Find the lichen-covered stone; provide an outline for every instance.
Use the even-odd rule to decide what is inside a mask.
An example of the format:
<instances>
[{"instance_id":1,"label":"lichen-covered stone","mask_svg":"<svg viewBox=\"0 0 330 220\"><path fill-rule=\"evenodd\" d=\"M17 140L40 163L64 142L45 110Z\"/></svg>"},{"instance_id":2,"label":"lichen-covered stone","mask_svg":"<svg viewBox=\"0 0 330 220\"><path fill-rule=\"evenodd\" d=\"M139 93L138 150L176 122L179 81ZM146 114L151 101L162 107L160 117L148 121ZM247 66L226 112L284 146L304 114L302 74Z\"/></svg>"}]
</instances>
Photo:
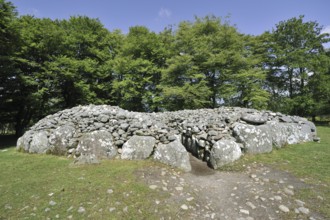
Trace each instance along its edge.
<instances>
[{"instance_id":1,"label":"lichen-covered stone","mask_svg":"<svg viewBox=\"0 0 330 220\"><path fill-rule=\"evenodd\" d=\"M49 139L50 149L51 153L58 155L63 155L67 154L68 149L73 148L75 148L77 144L73 138L76 131L76 129L71 125L67 124L59 127L55 129L53 133L50 135Z\"/></svg>"},{"instance_id":2,"label":"lichen-covered stone","mask_svg":"<svg viewBox=\"0 0 330 220\"><path fill-rule=\"evenodd\" d=\"M153 157L154 159L155 160L168 165L179 168L187 172L191 171L191 165L189 159L189 155L185 148L179 140L177 140L166 144L159 144L156 149Z\"/></svg>"},{"instance_id":3,"label":"lichen-covered stone","mask_svg":"<svg viewBox=\"0 0 330 220\"><path fill-rule=\"evenodd\" d=\"M30 146L28 150L29 153L46 153L49 148L48 137L48 133L45 131L41 130L33 134L32 139L30 143Z\"/></svg>"},{"instance_id":4,"label":"lichen-covered stone","mask_svg":"<svg viewBox=\"0 0 330 220\"><path fill-rule=\"evenodd\" d=\"M234 135L238 142L243 144L244 152L254 154L271 152L272 150L272 137L270 132L271 130L269 126L268 125L264 125L256 126L239 123L237 123L234 128L233 131Z\"/></svg>"},{"instance_id":5,"label":"lichen-covered stone","mask_svg":"<svg viewBox=\"0 0 330 220\"><path fill-rule=\"evenodd\" d=\"M122 150L121 159L130 159L128 160L137 159L145 159L151 156L151 152L152 153L155 146L156 140L154 137L148 136L138 136L136 135L131 138L123 145Z\"/></svg>"},{"instance_id":6,"label":"lichen-covered stone","mask_svg":"<svg viewBox=\"0 0 330 220\"><path fill-rule=\"evenodd\" d=\"M88 155L95 155L96 158L101 159L110 159L115 157L117 153L117 148L114 143L111 135L109 132L100 130L102 131L94 131L86 134L82 136L79 142L76 150L76 154L79 155L83 155L81 154Z\"/></svg>"},{"instance_id":7,"label":"lichen-covered stone","mask_svg":"<svg viewBox=\"0 0 330 220\"><path fill-rule=\"evenodd\" d=\"M223 139L225 140L220 140L215 143L212 148L210 152L210 156L209 163L210 164L212 168L216 169L226 164L233 162L241 157L242 153L241 150L242 144L240 144L236 142L232 139Z\"/></svg>"}]
</instances>

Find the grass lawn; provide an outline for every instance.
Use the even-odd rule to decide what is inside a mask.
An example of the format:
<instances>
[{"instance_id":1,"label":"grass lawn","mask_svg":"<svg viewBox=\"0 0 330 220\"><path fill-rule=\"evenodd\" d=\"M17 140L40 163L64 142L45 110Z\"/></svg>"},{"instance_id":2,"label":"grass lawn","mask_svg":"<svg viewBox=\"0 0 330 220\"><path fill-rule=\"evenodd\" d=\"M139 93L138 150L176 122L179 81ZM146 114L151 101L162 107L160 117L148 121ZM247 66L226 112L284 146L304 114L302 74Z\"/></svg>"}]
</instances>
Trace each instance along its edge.
<instances>
[{"instance_id":1,"label":"grass lawn","mask_svg":"<svg viewBox=\"0 0 330 220\"><path fill-rule=\"evenodd\" d=\"M17 152L14 147L0 150L0 219L21 219L25 218L34 219L44 219L48 218L53 219L66 219L67 217L75 219L155 219L157 215L154 211L155 202L156 198L160 200L169 196L169 194L160 194L150 188L146 185L138 181L134 172L140 168L157 165L150 161L124 161L118 160L104 161L99 165L90 165L77 167L70 165L73 161L66 158L48 155L41 155L25 154Z\"/></svg>"},{"instance_id":2,"label":"grass lawn","mask_svg":"<svg viewBox=\"0 0 330 220\"><path fill-rule=\"evenodd\" d=\"M277 169L288 171L298 178L303 179L307 183L313 185L308 189L299 191L297 197L312 205L312 209L317 210L322 213L330 219L330 126L318 126L317 128L318 136L322 138L320 143L311 142L293 145L289 145L281 149L275 150L268 154L248 155L245 156L240 160L231 165L222 168L222 170L231 171L240 171L244 169L246 165L256 162L270 166Z\"/></svg>"}]
</instances>

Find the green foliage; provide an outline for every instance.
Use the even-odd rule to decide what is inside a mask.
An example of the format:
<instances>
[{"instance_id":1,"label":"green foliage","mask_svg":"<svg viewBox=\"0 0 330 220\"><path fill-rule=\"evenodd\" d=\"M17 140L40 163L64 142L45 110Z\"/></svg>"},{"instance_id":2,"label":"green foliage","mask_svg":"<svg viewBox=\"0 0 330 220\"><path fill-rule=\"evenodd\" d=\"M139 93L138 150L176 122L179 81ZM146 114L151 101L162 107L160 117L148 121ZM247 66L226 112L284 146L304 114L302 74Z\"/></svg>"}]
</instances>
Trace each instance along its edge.
<instances>
[{"instance_id":1,"label":"green foliage","mask_svg":"<svg viewBox=\"0 0 330 220\"><path fill-rule=\"evenodd\" d=\"M9 2L2 0L0 0L0 110L0 129L4 129L6 127L10 127L10 123L15 120L16 104L13 100L16 94L17 86L15 80L15 67L16 53L19 47L19 30L15 22L17 14L14 6Z\"/></svg>"},{"instance_id":2,"label":"green foliage","mask_svg":"<svg viewBox=\"0 0 330 220\"><path fill-rule=\"evenodd\" d=\"M272 43L268 45L268 57L272 57L268 59L269 67L269 73L268 77L270 89L274 96L278 97L289 97L292 101L293 106L292 111L286 113L304 115L310 115L314 111L318 111L314 103L311 87L312 83L310 83L314 77L325 72L324 65L320 65L327 59L322 44L330 40L327 34L321 34L322 26L321 28L317 22L303 22L304 15L297 18L293 18L286 21L283 21L276 25L276 28L268 39L271 39Z\"/></svg>"},{"instance_id":3,"label":"green foliage","mask_svg":"<svg viewBox=\"0 0 330 220\"><path fill-rule=\"evenodd\" d=\"M166 59L167 53L159 36L144 27L137 26L131 28L126 38L125 38L120 52L113 62L114 73L113 88L112 94L115 98L118 105L128 110L141 111L153 111L158 109L158 104L154 98L158 93L157 85L160 83L161 69L163 66Z\"/></svg>"}]
</instances>

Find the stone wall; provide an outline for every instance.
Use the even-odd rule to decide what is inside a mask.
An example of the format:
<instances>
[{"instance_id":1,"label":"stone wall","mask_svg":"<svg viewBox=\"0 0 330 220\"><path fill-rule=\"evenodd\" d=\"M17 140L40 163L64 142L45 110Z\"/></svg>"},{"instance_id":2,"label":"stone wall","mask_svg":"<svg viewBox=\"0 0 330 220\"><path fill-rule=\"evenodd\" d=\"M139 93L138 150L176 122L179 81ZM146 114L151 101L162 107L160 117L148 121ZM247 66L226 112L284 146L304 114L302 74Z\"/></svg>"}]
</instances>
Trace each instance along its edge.
<instances>
[{"instance_id":1,"label":"stone wall","mask_svg":"<svg viewBox=\"0 0 330 220\"><path fill-rule=\"evenodd\" d=\"M91 105L87 106L80 106L58 112L41 120L28 130L23 136L18 139L17 146L18 150L31 153L47 153L77 158L76 163L96 163L101 159L141 159L152 158L157 161L189 171L190 167L188 151L198 158L207 162L209 166L215 169L240 158L242 154L247 153L253 154L269 152L275 147L279 148L286 145L309 141L316 140L316 129L314 124L301 117L285 115L268 111L259 111L252 109L224 107L213 109L187 110L173 112L155 113L147 113L129 112L118 107L103 105Z\"/></svg>"}]
</instances>

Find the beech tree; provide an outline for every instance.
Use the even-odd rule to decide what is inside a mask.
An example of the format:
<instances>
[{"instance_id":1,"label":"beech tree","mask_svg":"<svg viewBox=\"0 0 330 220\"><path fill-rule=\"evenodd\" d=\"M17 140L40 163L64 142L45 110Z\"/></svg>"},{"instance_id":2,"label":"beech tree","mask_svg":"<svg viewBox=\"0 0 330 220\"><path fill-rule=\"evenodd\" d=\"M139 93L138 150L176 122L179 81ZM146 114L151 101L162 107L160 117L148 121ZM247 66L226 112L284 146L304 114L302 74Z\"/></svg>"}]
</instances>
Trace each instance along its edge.
<instances>
[{"instance_id":1,"label":"beech tree","mask_svg":"<svg viewBox=\"0 0 330 220\"><path fill-rule=\"evenodd\" d=\"M0 129L6 131L12 129L15 119L17 113L16 104L14 101L18 89L16 84L15 63L17 56L16 54L20 46L19 31L15 21L17 18L17 13L14 6L9 2L2 0L0 0Z\"/></svg>"},{"instance_id":2,"label":"beech tree","mask_svg":"<svg viewBox=\"0 0 330 220\"><path fill-rule=\"evenodd\" d=\"M135 27L131 27L128 34L124 40L120 53L113 62L114 64L114 77L112 94L116 100L117 103L122 107L129 110L140 111L157 111L158 107L155 97L158 93L157 85L159 84L161 77L161 69L165 62L167 56L162 43L158 35L150 31L145 27L137 26Z\"/></svg>"}]
</instances>

